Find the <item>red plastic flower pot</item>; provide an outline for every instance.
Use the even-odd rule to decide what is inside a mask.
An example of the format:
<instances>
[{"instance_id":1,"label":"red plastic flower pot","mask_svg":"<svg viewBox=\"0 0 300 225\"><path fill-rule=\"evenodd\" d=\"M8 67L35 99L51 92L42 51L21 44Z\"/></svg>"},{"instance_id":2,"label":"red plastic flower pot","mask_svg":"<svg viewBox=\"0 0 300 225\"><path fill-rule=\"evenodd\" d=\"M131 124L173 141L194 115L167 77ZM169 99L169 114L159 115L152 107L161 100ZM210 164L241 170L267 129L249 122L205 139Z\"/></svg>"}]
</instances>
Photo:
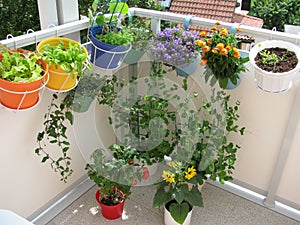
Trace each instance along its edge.
<instances>
[{"instance_id":1,"label":"red plastic flower pot","mask_svg":"<svg viewBox=\"0 0 300 225\"><path fill-rule=\"evenodd\" d=\"M124 207L125 200L124 200L120 203L118 205L110 206L103 204L100 200L101 193L99 188L96 193L96 199L98 203L101 208L103 217L110 220L114 220L120 218L122 215Z\"/></svg>"}]
</instances>

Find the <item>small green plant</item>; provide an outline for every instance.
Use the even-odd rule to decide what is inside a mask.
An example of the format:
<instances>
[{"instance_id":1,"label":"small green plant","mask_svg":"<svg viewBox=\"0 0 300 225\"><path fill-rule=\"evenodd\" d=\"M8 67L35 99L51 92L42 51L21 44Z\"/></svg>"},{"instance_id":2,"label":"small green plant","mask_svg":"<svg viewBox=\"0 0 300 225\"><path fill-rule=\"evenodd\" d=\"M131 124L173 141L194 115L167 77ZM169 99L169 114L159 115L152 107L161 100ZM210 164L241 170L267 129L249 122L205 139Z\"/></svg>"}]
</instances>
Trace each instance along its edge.
<instances>
[{"instance_id":1,"label":"small green plant","mask_svg":"<svg viewBox=\"0 0 300 225\"><path fill-rule=\"evenodd\" d=\"M40 79L43 75L43 69L41 63L41 56L38 56L35 52L25 51L20 50L15 52L4 52L0 53L0 77L5 80L13 82L31 82Z\"/></svg>"},{"instance_id":2,"label":"small green plant","mask_svg":"<svg viewBox=\"0 0 300 225\"><path fill-rule=\"evenodd\" d=\"M59 44L55 46L52 46L48 44L43 47L41 52L39 52L47 63L49 63L49 66L54 65L60 65L63 70L70 73L74 78L74 73L76 71L80 77L83 73L83 68L86 67L91 70L91 65L88 61L88 55L85 50L84 47L79 44L74 44L70 41L67 48L64 47L64 43L61 41L59 41Z\"/></svg>"},{"instance_id":3,"label":"small green plant","mask_svg":"<svg viewBox=\"0 0 300 225\"><path fill-rule=\"evenodd\" d=\"M142 176L142 165L139 160L138 153L135 149L128 146L114 144L109 147L114 157L108 158L106 154L104 149L98 149L93 152L91 156L93 163L87 164L85 169L86 169L91 180L93 180L101 190L101 203L108 205L115 205L119 203L126 198L128 198L131 193L130 191L131 187L135 184L136 180L141 180ZM123 193L122 198L118 198L119 194L118 189ZM125 153L124 157L119 155Z\"/></svg>"},{"instance_id":4,"label":"small green plant","mask_svg":"<svg viewBox=\"0 0 300 225\"><path fill-rule=\"evenodd\" d=\"M264 51L260 51L259 53L262 58L262 64L265 66L269 65L270 66L275 66L275 65L279 60L276 54L274 53L270 54L272 53L268 50L262 50Z\"/></svg>"},{"instance_id":5,"label":"small green plant","mask_svg":"<svg viewBox=\"0 0 300 225\"><path fill-rule=\"evenodd\" d=\"M131 40L131 34L129 30L125 28L120 30L119 30L116 28L109 31L108 30L104 31L102 29L102 33L100 34L96 34L96 38L105 43L113 45L117 45L117 46L129 44Z\"/></svg>"}]
</instances>

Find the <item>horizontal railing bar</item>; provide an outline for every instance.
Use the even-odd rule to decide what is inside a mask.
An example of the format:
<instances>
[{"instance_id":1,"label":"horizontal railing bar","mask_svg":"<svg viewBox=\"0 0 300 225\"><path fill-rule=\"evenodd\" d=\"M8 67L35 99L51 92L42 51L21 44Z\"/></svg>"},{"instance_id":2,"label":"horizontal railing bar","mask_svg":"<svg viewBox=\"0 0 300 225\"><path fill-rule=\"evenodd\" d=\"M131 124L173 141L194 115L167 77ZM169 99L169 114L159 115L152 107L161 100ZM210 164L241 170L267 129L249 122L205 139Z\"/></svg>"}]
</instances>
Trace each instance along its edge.
<instances>
[{"instance_id":1,"label":"horizontal railing bar","mask_svg":"<svg viewBox=\"0 0 300 225\"><path fill-rule=\"evenodd\" d=\"M10 48L18 48L29 45L37 43L46 38L50 37L61 36L80 31L89 28L89 19L85 17L83 19L65 24L38 31L32 32L19 36L7 39L0 41L0 43ZM256 37L255 38L256 42L273 39L289 41L298 45L300 44L300 35L291 34L282 32L278 32L264 29L241 25L242 30L243 30L242 34ZM160 20L164 20L179 23L183 23L187 15L175 14L176 13L158 11L139 8L130 8L130 11L133 16L144 17ZM201 27L210 27L214 25L217 21L209 19L194 17L192 17L190 21L190 25L195 25ZM232 23L222 22L223 27L229 28L233 25Z\"/></svg>"},{"instance_id":2,"label":"horizontal railing bar","mask_svg":"<svg viewBox=\"0 0 300 225\"><path fill-rule=\"evenodd\" d=\"M267 29L258 28L244 25L241 25L242 30L242 34L256 37L256 43L264 40L268 40L275 39L288 41L294 43L298 45L300 44L300 35L290 34L289 33L272 31ZM130 10L133 16L152 18L160 20L163 20L180 23L183 23L187 15L175 14L175 13L152 10L137 8L131 8ZM196 17L192 17L190 21L190 25L195 25L201 27L210 27L214 25L218 21L214 20ZM230 28L234 23L221 22L223 27Z\"/></svg>"},{"instance_id":3,"label":"horizontal railing bar","mask_svg":"<svg viewBox=\"0 0 300 225\"><path fill-rule=\"evenodd\" d=\"M26 46L37 43L45 39L50 37L61 36L76 32L82 30L87 29L89 26L89 22L88 17L84 19L80 20L61 25L48 28L43 30L37 31L11 38L0 41L0 44L4 45L10 49L15 48L19 48L25 46Z\"/></svg>"}]
</instances>

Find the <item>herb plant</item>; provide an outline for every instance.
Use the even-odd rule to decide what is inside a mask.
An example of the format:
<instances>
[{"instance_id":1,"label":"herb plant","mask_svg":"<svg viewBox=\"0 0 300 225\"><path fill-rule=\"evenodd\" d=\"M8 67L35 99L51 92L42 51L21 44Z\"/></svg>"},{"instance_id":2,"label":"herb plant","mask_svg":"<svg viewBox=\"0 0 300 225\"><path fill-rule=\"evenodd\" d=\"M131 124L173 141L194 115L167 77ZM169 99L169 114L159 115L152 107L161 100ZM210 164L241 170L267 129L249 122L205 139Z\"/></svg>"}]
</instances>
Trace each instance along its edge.
<instances>
[{"instance_id":1,"label":"herb plant","mask_svg":"<svg viewBox=\"0 0 300 225\"><path fill-rule=\"evenodd\" d=\"M117 46L129 44L131 40L131 34L129 30L125 28L120 30L116 29L111 30L107 32L103 32L103 30L101 34L96 34L96 38L103 42L107 44L115 45Z\"/></svg>"}]
</instances>

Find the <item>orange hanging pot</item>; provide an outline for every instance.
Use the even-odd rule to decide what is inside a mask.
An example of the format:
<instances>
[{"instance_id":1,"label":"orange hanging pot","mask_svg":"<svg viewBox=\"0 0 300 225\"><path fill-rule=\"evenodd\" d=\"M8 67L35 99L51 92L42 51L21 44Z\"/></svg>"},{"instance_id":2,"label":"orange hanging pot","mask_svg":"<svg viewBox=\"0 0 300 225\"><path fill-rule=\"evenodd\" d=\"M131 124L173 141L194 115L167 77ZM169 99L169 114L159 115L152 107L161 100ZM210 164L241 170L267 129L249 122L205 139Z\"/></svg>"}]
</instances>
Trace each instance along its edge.
<instances>
[{"instance_id":1,"label":"orange hanging pot","mask_svg":"<svg viewBox=\"0 0 300 225\"><path fill-rule=\"evenodd\" d=\"M41 90L47 82L48 78L48 64L41 60L37 61L41 64L43 71L43 75L38 79L34 81L28 82L16 82L10 81L0 78L0 102L4 107L16 110L20 110L27 109L33 107L38 103L39 99L39 94ZM13 50L10 52L18 52L22 53L25 50L21 50ZM0 60L1 62L3 57L0 52Z\"/></svg>"}]
</instances>

